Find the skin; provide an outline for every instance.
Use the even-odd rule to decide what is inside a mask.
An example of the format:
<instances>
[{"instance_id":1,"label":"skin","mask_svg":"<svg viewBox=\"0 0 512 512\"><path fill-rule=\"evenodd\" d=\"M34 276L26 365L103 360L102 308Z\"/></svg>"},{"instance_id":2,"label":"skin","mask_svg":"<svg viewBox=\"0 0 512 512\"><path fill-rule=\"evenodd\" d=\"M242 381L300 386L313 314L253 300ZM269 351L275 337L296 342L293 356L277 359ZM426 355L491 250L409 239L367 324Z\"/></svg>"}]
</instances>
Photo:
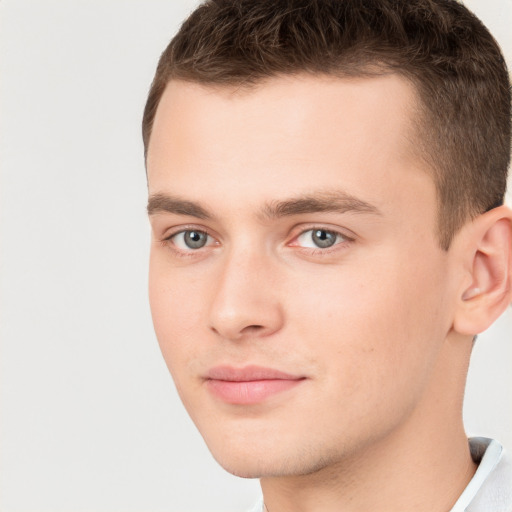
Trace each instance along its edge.
<instances>
[{"instance_id":1,"label":"skin","mask_svg":"<svg viewBox=\"0 0 512 512\"><path fill-rule=\"evenodd\" d=\"M506 240L510 226L496 213L461 230L448 252L440 249L436 233L436 191L426 165L414 151L413 113L417 97L411 85L395 75L368 79L348 79L302 76L273 78L248 92L175 81L168 85L157 111L147 157L152 235L150 266L150 303L158 341L183 403L217 461L234 475L260 478L266 505L270 511L448 511L475 472L462 423L462 399L474 327L468 310L482 290L473 273L475 246L489 227L498 224ZM218 364L239 368L255 364L302 377L299 384L254 405L229 404L212 394L203 376ZM315 211L311 202L298 212L296 199L307 196L331 204L335 197L346 197L337 211ZM206 245L195 250L187 246L182 234L186 229L207 233ZM329 248L317 248L311 229L327 230L336 242ZM277 202L287 202L287 215L274 211ZM480 276L487 276L488 260L482 257ZM482 325L491 322L491 314L482 314Z\"/></svg>"}]
</instances>

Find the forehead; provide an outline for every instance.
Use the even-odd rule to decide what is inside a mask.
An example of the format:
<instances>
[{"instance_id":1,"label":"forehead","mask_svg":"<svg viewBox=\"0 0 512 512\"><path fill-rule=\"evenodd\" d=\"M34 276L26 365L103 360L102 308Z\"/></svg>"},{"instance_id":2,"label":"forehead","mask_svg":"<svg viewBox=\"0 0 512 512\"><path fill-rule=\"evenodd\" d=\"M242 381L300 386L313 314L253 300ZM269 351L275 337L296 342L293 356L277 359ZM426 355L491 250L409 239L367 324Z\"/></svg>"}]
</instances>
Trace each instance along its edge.
<instances>
[{"instance_id":1,"label":"forehead","mask_svg":"<svg viewBox=\"0 0 512 512\"><path fill-rule=\"evenodd\" d=\"M147 164L150 193L191 194L193 189L194 199L208 201L216 191L223 197L270 200L318 189L341 188L356 196L375 204L392 201L397 184L406 172L411 175L406 180L425 180L424 173L414 172L413 168L423 168L414 152L416 94L411 84L397 75L390 74L371 78L341 78L304 75L273 78L251 89L238 89L231 87L213 87L179 81L171 81L164 92L155 117L148 153Z\"/></svg>"}]
</instances>

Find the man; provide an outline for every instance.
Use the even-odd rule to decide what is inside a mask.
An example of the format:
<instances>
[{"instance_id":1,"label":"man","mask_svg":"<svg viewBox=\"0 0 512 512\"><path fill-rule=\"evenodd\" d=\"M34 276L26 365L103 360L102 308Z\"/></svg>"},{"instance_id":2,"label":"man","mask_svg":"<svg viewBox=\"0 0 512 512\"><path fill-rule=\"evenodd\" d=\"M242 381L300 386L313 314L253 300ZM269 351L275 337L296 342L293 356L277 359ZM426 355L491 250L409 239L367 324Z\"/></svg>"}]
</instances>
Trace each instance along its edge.
<instances>
[{"instance_id":1,"label":"man","mask_svg":"<svg viewBox=\"0 0 512 512\"><path fill-rule=\"evenodd\" d=\"M144 113L143 128L149 188L148 210L153 232L150 266L150 300L157 337L180 396L216 460L231 474L260 479L264 500L254 509L274 512L309 511L512 511L511 463L496 440L467 439L462 422L462 402L466 375L474 337L491 325L511 301L512 211L503 205L510 151L510 91L506 66L494 39L477 19L455 0L327 0L277 1L208 1L193 12L161 57Z\"/></svg>"}]
</instances>

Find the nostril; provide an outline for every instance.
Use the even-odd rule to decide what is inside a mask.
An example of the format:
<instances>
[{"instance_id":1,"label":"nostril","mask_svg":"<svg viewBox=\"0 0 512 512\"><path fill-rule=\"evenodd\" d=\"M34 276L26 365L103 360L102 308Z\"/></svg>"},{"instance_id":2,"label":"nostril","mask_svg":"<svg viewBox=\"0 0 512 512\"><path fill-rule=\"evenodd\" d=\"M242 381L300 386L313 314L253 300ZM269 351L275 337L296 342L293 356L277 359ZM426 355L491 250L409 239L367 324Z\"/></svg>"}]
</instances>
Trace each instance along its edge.
<instances>
[{"instance_id":1,"label":"nostril","mask_svg":"<svg viewBox=\"0 0 512 512\"><path fill-rule=\"evenodd\" d=\"M246 333L252 332L256 332L262 330L264 327L261 325L248 325L250 326L246 326L241 332L248 332Z\"/></svg>"},{"instance_id":2,"label":"nostril","mask_svg":"<svg viewBox=\"0 0 512 512\"><path fill-rule=\"evenodd\" d=\"M239 331L239 334L251 334L251 333L255 334L265 329L263 325L257 325L253 324L255 325L249 325L245 327ZM214 326L210 327L213 332L217 334L221 334L221 332Z\"/></svg>"}]
</instances>

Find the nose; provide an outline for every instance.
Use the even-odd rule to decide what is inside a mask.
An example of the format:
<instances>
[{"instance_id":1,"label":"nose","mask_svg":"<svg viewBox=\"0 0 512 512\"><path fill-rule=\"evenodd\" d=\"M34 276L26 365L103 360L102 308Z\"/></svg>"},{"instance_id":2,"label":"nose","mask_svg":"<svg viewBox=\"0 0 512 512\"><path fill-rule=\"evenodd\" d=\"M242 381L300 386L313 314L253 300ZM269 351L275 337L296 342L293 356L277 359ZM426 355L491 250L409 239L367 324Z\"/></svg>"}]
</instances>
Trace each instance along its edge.
<instances>
[{"instance_id":1,"label":"nose","mask_svg":"<svg viewBox=\"0 0 512 512\"><path fill-rule=\"evenodd\" d=\"M211 303L210 314L210 329L224 339L235 340L266 337L280 330L284 321L283 309L279 299L279 288L276 284L276 273L271 262L262 255L250 254L245 250L226 256L219 273Z\"/></svg>"}]
</instances>

